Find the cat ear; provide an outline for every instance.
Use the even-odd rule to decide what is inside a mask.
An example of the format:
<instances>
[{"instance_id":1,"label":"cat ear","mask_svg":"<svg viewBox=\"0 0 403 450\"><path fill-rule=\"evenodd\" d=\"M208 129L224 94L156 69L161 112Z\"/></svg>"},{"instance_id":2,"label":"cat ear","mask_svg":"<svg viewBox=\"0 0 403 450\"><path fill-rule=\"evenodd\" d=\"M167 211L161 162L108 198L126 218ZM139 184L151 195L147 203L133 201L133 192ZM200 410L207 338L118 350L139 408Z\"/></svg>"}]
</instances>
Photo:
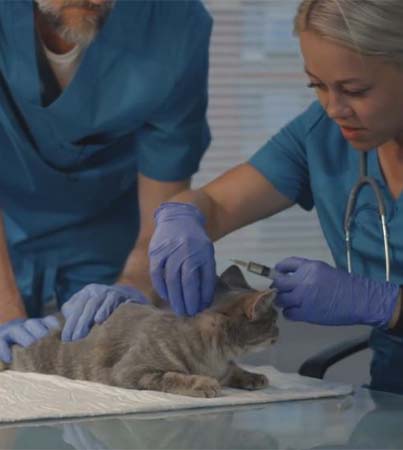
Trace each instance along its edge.
<instances>
[{"instance_id":1,"label":"cat ear","mask_svg":"<svg viewBox=\"0 0 403 450\"><path fill-rule=\"evenodd\" d=\"M216 279L215 292L215 296L220 296L230 291L231 289L229 285L220 277L217 276Z\"/></svg>"},{"instance_id":2,"label":"cat ear","mask_svg":"<svg viewBox=\"0 0 403 450\"><path fill-rule=\"evenodd\" d=\"M246 314L249 320L252 321L257 320L269 312L272 307L273 300L274 300L277 294L277 289L268 289L268 290L261 292L256 293L247 303L246 308Z\"/></svg>"},{"instance_id":3,"label":"cat ear","mask_svg":"<svg viewBox=\"0 0 403 450\"><path fill-rule=\"evenodd\" d=\"M221 281L233 288L241 288L245 289L252 290L252 289L248 284L244 277L243 273L239 267L235 265L232 265L222 273L220 277Z\"/></svg>"}]
</instances>

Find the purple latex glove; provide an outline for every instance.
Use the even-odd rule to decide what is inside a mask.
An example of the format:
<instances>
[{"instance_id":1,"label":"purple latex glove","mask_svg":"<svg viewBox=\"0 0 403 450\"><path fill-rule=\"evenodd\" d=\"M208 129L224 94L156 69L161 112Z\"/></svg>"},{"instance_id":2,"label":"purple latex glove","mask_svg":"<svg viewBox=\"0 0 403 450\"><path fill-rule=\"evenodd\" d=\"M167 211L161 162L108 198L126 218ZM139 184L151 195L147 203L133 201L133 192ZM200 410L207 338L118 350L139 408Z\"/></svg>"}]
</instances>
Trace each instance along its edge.
<instances>
[{"instance_id":1,"label":"purple latex glove","mask_svg":"<svg viewBox=\"0 0 403 450\"><path fill-rule=\"evenodd\" d=\"M273 285L279 291L275 301L276 305L283 308L283 313L286 318L297 321L302 321L324 325L341 325L364 324L376 327L386 327L393 314L399 293L399 285L393 283L376 281L359 275L351 275L343 269L336 269L321 261L315 261L297 257L290 257L277 264L275 268L277 272Z\"/></svg>"},{"instance_id":2,"label":"purple latex glove","mask_svg":"<svg viewBox=\"0 0 403 450\"><path fill-rule=\"evenodd\" d=\"M113 285L89 284L75 294L63 305L61 310L66 320L61 335L63 341L72 341L84 338L89 332L91 328L94 324L99 324L105 321L120 304L129 302L144 303L149 303L145 296L141 292L135 288L130 286L117 284Z\"/></svg>"},{"instance_id":3,"label":"purple latex glove","mask_svg":"<svg viewBox=\"0 0 403 450\"><path fill-rule=\"evenodd\" d=\"M58 320L53 316L48 316L44 318L30 319L16 319L0 325L0 359L7 364L11 363L12 359L12 354L11 347L14 345L18 345L24 347L28 347L36 341L49 334L52 330L60 327Z\"/></svg>"},{"instance_id":4,"label":"purple latex glove","mask_svg":"<svg viewBox=\"0 0 403 450\"><path fill-rule=\"evenodd\" d=\"M159 296L168 301L176 315L188 315L192 316L211 305L216 281L216 272L213 245L204 228L205 219L201 212L194 205L182 203L168 202L161 204L155 213L156 228L149 246L150 273L153 285Z\"/></svg>"}]
</instances>

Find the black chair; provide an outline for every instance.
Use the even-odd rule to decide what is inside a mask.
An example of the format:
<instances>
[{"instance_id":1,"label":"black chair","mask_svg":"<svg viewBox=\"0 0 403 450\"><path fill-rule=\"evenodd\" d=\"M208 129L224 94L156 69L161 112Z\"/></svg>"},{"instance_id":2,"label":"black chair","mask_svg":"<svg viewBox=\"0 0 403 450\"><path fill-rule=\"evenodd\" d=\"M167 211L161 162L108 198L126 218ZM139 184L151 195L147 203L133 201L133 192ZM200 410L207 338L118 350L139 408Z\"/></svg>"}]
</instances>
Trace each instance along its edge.
<instances>
[{"instance_id":1,"label":"black chair","mask_svg":"<svg viewBox=\"0 0 403 450\"><path fill-rule=\"evenodd\" d=\"M327 369L339 361L362 350L368 349L369 343L369 333L356 338L347 340L330 347L307 359L300 367L298 372L300 375L323 379Z\"/></svg>"}]
</instances>

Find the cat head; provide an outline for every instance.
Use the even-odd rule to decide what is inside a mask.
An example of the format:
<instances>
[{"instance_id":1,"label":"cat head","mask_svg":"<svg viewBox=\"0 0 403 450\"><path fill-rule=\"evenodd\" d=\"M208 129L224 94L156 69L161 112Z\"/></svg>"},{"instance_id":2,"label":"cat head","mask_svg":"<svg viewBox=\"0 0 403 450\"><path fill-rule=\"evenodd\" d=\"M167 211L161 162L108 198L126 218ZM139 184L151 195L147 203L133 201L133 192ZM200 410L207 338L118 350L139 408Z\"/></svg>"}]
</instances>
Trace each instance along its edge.
<instances>
[{"instance_id":1,"label":"cat head","mask_svg":"<svg viewBox=\"0 0 403 450\"><path fill-rule=\"evenodd\" d=\"M276 297L277 291L269 288L265 290L258 291L249 286L241 271L237 266L233 265L226 269L217 280L216 289L213 305L210 309L217 313L224 315L227 323L229 332L239 348L246 351L254 347L260 347L262 344L275 342L278 336L278 329L276 323L278 314L273 305L273 301Z\"/></svg>"}]
</instances>

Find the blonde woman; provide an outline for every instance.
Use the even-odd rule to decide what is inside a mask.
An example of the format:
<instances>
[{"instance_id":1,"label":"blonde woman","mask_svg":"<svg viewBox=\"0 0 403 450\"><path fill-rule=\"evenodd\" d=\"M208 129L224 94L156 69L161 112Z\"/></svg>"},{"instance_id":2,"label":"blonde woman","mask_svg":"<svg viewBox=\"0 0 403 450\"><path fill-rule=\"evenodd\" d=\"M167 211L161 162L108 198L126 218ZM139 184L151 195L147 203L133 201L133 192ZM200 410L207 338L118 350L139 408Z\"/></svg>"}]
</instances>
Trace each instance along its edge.
<instances>
[{"instance_id":1,"label":"blonde woman","mask_svg":"<svg viewBox=\"0 0 403 450\"><path fill-rule=\"evenodd\" d=\"M214 287L215 266L212 242L247 224L273 215L297 203L306 210L316 207L323 231L335 261L336 269L322 262L295 257L284 259L276 267L278 274L273 284L279 291L277 303L287 319L326 325L366 324L372 326L371 346L375 353L371 369L373 389L403 393L403 329L403 315L401 311L401 286L403 278L403 123L403 2L398 0L305 0L300 3L295 20L295 32L299 39L309 87L315 89L318 99L303 113L288 124L247 162L234 168L199 190L186 191L160 206L155 215L156 227L149 249L152 281L160 295L167 299L178 314L194 314L209 305ZM357 199L355 220L352 226L352 274L348 274L345 248L344 217L349 194L359 175L361 153L367 154L367 174L375 178L385 202L390 254L390 282L385 281L384 241L380 226L376 201L372 190L365 186Z\"/></svg>"}]
</instances>

